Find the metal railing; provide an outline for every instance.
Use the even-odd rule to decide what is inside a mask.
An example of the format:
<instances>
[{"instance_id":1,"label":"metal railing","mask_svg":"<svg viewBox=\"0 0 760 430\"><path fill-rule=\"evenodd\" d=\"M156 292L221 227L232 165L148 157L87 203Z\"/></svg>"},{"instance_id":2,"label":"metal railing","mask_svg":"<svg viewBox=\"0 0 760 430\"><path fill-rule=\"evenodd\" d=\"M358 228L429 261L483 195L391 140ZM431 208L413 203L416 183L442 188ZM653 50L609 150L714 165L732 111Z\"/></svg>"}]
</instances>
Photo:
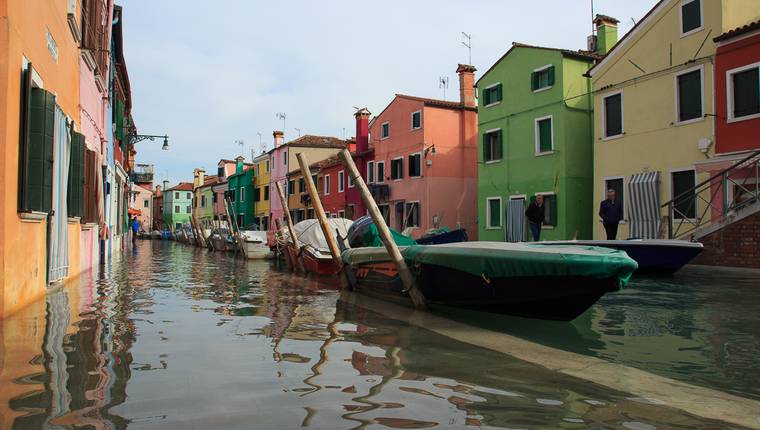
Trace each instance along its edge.
<instances>
[{"instance_id":1,"label":"metal railing","mask_svg":"<svg viewBox=\"0 0 760 430\"><path fill-rule=\"evenodd\" d=\"M760 150L750 153L744 158L691 188L679 194L660 207L667 208L668 213L663 224L667 225L667 235L669 239L686 238L691 238L698 230L724 220L731 214L755 203L760 201ZM704 202L704 207L697 205L698 201Z\"/></svg>"}]
</instances>

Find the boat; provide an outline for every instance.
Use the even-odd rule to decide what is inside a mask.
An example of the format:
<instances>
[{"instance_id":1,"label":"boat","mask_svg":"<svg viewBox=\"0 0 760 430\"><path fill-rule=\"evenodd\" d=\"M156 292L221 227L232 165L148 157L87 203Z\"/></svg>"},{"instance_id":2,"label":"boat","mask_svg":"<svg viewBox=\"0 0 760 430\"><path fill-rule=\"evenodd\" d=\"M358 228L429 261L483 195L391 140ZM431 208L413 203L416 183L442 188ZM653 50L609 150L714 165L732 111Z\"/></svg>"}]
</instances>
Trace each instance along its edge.
<instances>
[{"instance_id":1,"label":"boat","mask_svg":"<svg viewBox=\"0 0 760 430\"><path fill-rule=\"evenodd\" d=\"M267 231L261 231L256 224L251 224L240 229L240 240L242 241L244 253L247 259L266 259L271 257L272 255L271 249L267 243Z\"/></svg>"},{"instance_id":2,"label":"boat","mask_svg":"<svg viewBox=\"0 0 760 430\"><path fill-rule=\"evenodd\" d=\"M552 320L572 320L584 312L605 294L624 287L638 266L624 251L588 246L493 242L464 242L442 245L413 245L399 248L416 279L416 284L429 303L489 312ZM387 298L408 301L397 271L386 250L380 247L346 249L342 254L343 262L353 270L356 290Z\"/></svg>"},{"instance_id":3,"label":"boat","mask_svg":"<svg viewBox=\"0 0 760 430\"><path fill-rule=\"evenodd\" d=\"M347 233L346 239L350 248L373 247L383 247L376 225L370 216L363 216L354 221ZM394 230L389 228L395 243L399 246L407 246L417 244L417 241Z\"/></svg>"},{"instance_id":4,"label":"boat","mask_svg":"<svg viewBox=\"0 0 760 430\"><path fill-rule=\"evenodd\" d=\"M299 241L300 249L295 249L293 242L287 233L287 248L292 260L300 259L306 271L319 275L333 275L338 272L339 266L333 259L319 222L315 219L308 219L293 225L294 233ZM353 221L342 218L329 218L330 231L336 233L336 240L342 249L348 247L346 238Z\"/></svg>"},{"instance_id":5,"label":"boat","mask_svg":"<svg viewBox=\"0 0 760 430\"><path fill-rule=\"evenodd\" d=\"M157 230L153 230L151 233L151 238L155 240L159 240L162 238L162 234L161 231Z\"/></svg>"},{"instance_id":6,"label":"boat","mask_svg":"<svg viewBox=\"0 0 760 430\"><path fill-rule=\"evenodd\" d=\"M235 245L234 240L230 232L230 230L225 227L219 227L212 230L210 238L215 251L224 251L229 252L235 250Z\"/></svg>"},{"instance_id":7,"label":"boat","mask_svg":"<svg viewBox=\"0 0 760 430\"><path fill-rule=\"evenodd\" d=\"M173 234L171 230L167 229L166 229L161 232L161 238L164 240L173 240Z\"/></svg>"},{"instance_id":8,"label":"boat","mask_svg":"<svg viewBox=\"0 0 760 430\"><path fill-rule=\"evenodd\" d=\"M703 249L703 243L680 240L651 239L631 239L627 240L586 240L554 241L540 242L547 245L573 245L602 247L625 251L631 258L637 262L639 267L638 271L642 272L668 274L675 273L701 253Z\"/></svg>"},{"instance_id":9,"label":"boat","mask_svg":"<svg viewBox=\"0 0 760 430\"><path fill-rule=\"evenodd\" d=\"M465 242L469 239L468 238L465 228L461 228L450 230L444 227L439 229L431 230L417 240L417 244L429 245Z\"/></svg>"}]
</instances>

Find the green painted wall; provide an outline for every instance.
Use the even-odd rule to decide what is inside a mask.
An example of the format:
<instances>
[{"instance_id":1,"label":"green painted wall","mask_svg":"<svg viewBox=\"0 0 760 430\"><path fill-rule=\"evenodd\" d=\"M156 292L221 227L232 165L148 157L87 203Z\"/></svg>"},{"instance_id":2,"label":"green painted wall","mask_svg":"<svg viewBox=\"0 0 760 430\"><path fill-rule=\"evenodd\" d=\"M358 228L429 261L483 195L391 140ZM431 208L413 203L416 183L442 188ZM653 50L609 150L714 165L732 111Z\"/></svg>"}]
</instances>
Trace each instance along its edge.
<instances>
[{"instance_id":1,"label":"green painted wall","mask_svg":"<svg viewBox=\"0 0 760 430\"><path fill-rule=\"evenodd\" d=\"M237 170L236 174L230 176L228 180L228 190L231 194L234 193L235 197L232 206L236 216L243 215L243 222L240 226L244 226L254 222L254 189L253 182L254 174L253 169L246 170L241 172L242 168ZM241 193L241 189L245 190ZM243 197L241 201L241 196Z\"/></svg>"},{"instance_id":2,"label":"green painted wall","mask_svg":"<svg viewBox=\"0 0 760 430\"><path fill-rule=\"evenodd\" d=\"M164 197L163 204L164 204L163 217L164 223L173 231L180 225L189 224L191 215L190 211L192 206L192 191L170 190L164 193Z\"/></svg>"},{"instance_id":3,"label":"green painted wall","mask_svg":"<svg viewBox=\"0 0 760 430\"><path fill-rule=\"evenodd\" d=\"M510 196L524 195L529 198L537 193L554 192L557 197L557 226L542 231L542 240L553 240L591 237L592 179L592 117L590 99L587 94L590 89L590 81L582 76L591 66L591 61L568 56L556 50L516 46L478 81L479 101L478 235L480 240L505 240L506 208ZM552 116L554 144L554 153L536 155L535 119ZM502 160L485 163L483 152L483 134L494 129L502 129ZM554 65L554 85L547 89L535 92L531 88L531 75L533 71L548 65ZM486 223L487 197L502 197L502 215L501 228L488 229ZM496 83L502 84L502 101L495 105L483 106L485 88Z\"/></svg>"}]
</instances>

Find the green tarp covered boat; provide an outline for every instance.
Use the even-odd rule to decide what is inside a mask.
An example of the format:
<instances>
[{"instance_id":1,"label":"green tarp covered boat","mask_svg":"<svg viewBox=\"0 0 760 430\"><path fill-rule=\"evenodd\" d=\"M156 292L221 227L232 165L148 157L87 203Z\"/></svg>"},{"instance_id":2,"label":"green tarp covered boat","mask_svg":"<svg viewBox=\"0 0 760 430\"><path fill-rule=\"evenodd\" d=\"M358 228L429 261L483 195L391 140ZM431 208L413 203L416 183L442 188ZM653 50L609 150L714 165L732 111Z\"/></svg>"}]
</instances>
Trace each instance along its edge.
<instances>
[{"instance_id":1,"label":"green tarp covered boat","mask_svg":"<svg viewBox=\"0 0 760 430\"><path fill-rule=\"evenodd\" d=\"M428 302L545 319L570 320L584 312L604 294L624 287L637 267L636 263L623 252L607 248L495 242L464 242L441 245L414 245L400 248L404 258L416 277L417 283ZM348 249L341 254L344 262L354 269L357 289L384 295L404 295L395 267L383 247Z\"/></svg>"}]
</instances>

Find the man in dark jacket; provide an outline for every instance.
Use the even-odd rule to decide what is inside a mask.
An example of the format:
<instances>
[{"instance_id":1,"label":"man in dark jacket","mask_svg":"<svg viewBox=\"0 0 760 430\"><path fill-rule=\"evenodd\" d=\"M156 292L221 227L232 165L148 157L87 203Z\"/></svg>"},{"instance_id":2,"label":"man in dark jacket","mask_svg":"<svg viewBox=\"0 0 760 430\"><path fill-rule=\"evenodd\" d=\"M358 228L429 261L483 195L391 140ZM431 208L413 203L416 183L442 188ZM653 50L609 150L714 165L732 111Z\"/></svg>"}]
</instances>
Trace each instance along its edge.
<instances>
[{"instance_id":1,"label":"man in dark jacket","mask_svg":"<svg viewBox=\"0 0 760 430\"><path fill-rule=\"evenodd\" d=\"M530 203L525 213L528 220L530 228L534 241L539 241L542 225L545 220L545 209L543 205L543 195L536 195L534 200Z\"/></svg>"},{"instance_id":2,"label":"man in dark jacket","mask_svg":"<svg viewBox=\"0 0 760 430\"><path fill-rule=\"evenodd\" d=\"M616 191L610 188L607 192L607 198L600 203L599 215L602 220L604 228L606 232L607 240L615 240L616 238L619 223L623 218L623 208L622 203L616 200Z\"/></svg>"}]
</instances>

